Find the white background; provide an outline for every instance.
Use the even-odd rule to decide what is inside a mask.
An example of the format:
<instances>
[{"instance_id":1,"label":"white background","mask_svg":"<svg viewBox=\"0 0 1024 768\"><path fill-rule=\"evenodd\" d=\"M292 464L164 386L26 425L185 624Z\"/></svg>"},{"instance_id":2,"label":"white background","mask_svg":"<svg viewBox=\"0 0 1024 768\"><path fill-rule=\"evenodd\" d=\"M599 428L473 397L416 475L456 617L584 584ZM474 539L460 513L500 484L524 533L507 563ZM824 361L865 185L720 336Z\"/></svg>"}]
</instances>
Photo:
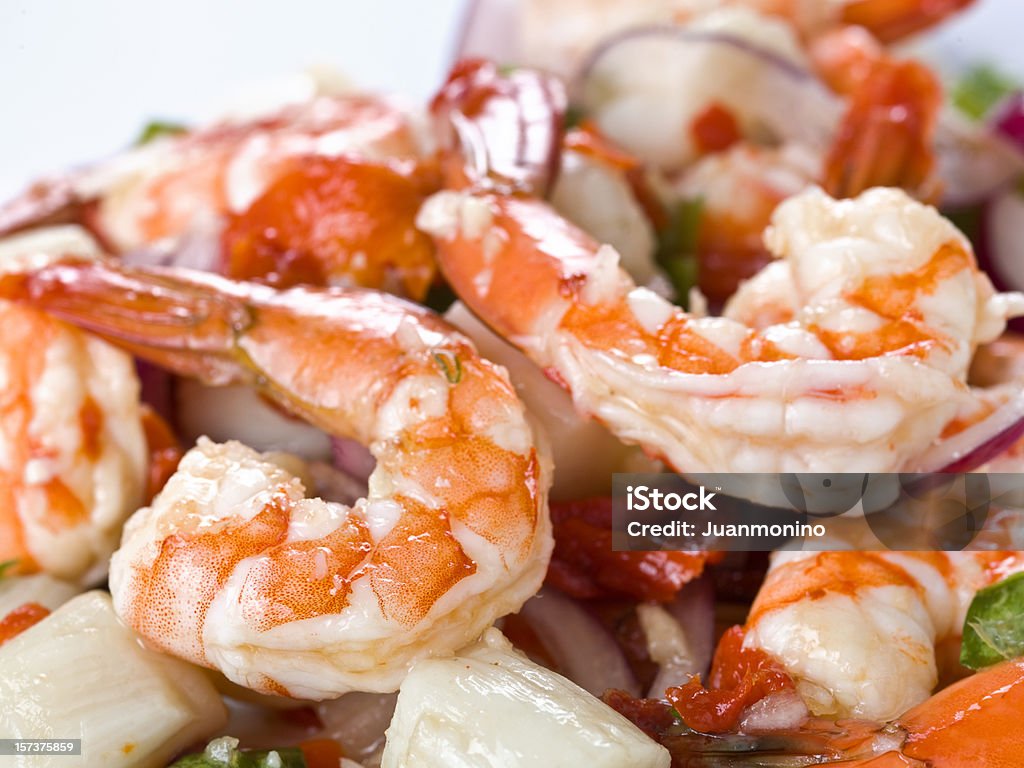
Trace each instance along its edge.
<instances>
[{"instance_id":1,"label":"white background","mask_svg":"<svg viewBox=\"0 0 1024 768\"><path fill-rule=\"evenodd\" d=\"M246 85L294 73L311 64L332 64L361 84L426 97L442 77L450 61L463 4L460 0L121 0L0 0L0 198L12 195L32 176L108 154L131 141L150 118L167 118L193 122L213 116ZM935 44L941 58L954 67L961 61L993 56L1024 76L1024 0L979 0L977 7L942 32Z\"/></svg>"}]
</instances>

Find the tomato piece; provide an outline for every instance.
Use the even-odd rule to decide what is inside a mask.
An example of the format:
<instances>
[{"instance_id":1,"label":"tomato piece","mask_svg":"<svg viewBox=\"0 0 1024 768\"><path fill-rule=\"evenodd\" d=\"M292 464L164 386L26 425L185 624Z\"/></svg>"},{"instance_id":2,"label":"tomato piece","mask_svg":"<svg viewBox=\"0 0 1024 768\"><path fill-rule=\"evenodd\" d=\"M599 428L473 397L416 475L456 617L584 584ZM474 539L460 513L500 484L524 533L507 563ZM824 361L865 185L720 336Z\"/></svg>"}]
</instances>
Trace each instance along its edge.
<instances>
[{"instance_id":1,"label":"tomato piece","mask_svg":"<svg viewBox=\"0 0 1024 768\"><path fill-rule=\"evenodd\" d=\"M659 699L642 699L634 697L627 692L615 689L610 689L602 696L602 700L609 706L624 716L653 739L660 740L665 731L677 722L676 718L670 705Z\"/></svg>"},{"instance_id":2,"label":"tomato piece","mask_svg":"<svg viewBox=\"0 0 1024 768\"><path fill-rule=\"evenodd\" d=\"M699 153L706 154L723 151L738 142L741 138L741 133L737 120L730 110L717 102L713 102L693 118L690 125L691 137Z\"/></svg>"},{"instance_id":3,"label":"tomato piece","mask_svg":"<svg viewBox=\"0 0 1024 768\"><path fill-rule=\"evenodd\" d=\"M315 739L302 742L298 745L305 759L307 768L338 768L340 761L345 755L339 742L332 739Z\"/></svg>"},{"instance_id":4,"label":"tomato piece","mask_svg":"<svg viewBox=\"0 0 1024 768\"><path fill-rule=\"evenodd\" d=\"M30 602L21 605L10 612L0 620L0 645L20 634L50 615L49 609L35 602Z\"/></svg>"},{"instance_id":5,"label":"tomato piece","mask_svg":"<svg viewBox=\"0 0 1024 768\"><path fill-rule=\"evenodd\" d=\"M232 279L257 280L282 288L299 284L328 285L355 285L390 290L418 300L424 297L435 275L432 239L414 227L416 214L434 182L413 170L344 157L309 157L296 160L292 168L278 177L243 213L231 216L222 237L223 272Z\"/></svg>"},{"instance_id":6,"label":"tomato piece","mask_svg":"<svg viewBox=\"0 0 1024 768\"><path fill-rule=\"evenodd\" d=\"M555 549L547 576L548 583L575 598L593 598L625 595L643 601L670 602L685 584L700 576L706 563L720 560L721 553L699 552L617 552L612 550L612 500L608 497L555 503L551 505Z\"/></svg>"},{"instance_id":7,"label":"tomato piece","mask_svg":"<svg viewBox=\"0 0 1024 768\"><path fill-rule=\"evenodd\" d=\"M175 471L184 453L173 431L166 421L149 406L143 405L141 409L141 420L149 452L149 468L146 493L147 500L152 500L160 491Z\"/></svg>"},{"instance_id":8,"label":"tomato piece","mask_svg":"<svg viewBox=\"0 0 1024 768\"><path fill-rule=\"evenodd\" d=\"M720 733L733 730L738 724L743 712L752 704L775 692L796 688L792 678L767 654L757 649L743 648L744 629L737 624L724 634L716 650L706 688L696 675L682 686L670 688L666 691L666 697L689 728L703 733Z\"/></svg>"}]
</instances>

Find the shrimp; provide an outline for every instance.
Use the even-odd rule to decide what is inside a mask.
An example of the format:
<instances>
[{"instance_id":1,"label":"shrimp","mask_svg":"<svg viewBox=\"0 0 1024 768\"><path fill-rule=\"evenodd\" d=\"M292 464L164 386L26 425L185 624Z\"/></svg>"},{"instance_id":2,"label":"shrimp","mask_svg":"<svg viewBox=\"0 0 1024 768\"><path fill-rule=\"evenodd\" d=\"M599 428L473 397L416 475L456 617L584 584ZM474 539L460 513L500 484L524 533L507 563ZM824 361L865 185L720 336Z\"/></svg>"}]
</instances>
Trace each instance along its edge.
<instances>
[{"instance_id":1,"label":"shrimp","mask_svg":"<svg viewBox=\"0 0 1024 768\"><path fill-rule=\"evenodd\" d=\"M638 444L680 471L891 471L904 466L938 438L962 401L972 396L964 381L975 346L999 335L1008 316L1024 311L1024 295L997 295L976 266L967 239L933 209L913 201L899 190L874 189L851 201L834 201L817 188L806 191L777 207L765 241L770 251L783 258L797 303L792 321L755 329L729 317L691 317L645 288L636 288L619 268L615 250L598 244L538 200L490 191L485 178L473 189L443 191L430 198L419 215L418 226L435 237L440 268L464 303L501 335L516 345L570 391L577 409L604 422L622 440Z\"/></svg>"},{"instance_id":2,"label":"shrimp","mask_svg":"<svg viewBox=\"0 0 1024 768\"><path fill-rule=\"evenodd\" d=\"M816 42L812 49L819 71L831 85L849 96L849 102L826 155L823 185L833 196L852 197L872 186L902 186L919 199L927 201L938 199L941 182L936 176L935 136L943 100L942 86L933 72L921 62L893 58L864 36L863 30L852 28L837 31Z\"/></svg>"},{"instance_id":3,"label":"shrimp","mask_svg":"<svg viewBox=\"0 0 1024 768\"><path fill-rule=\"evenodd\" d=\"M189 243L204 267L212 261L223 274L242 279L258 278L280 287L303 283L381 287L421 299L433 281L434 269L430 241L412 226L416 211L424 196L435 189L434 176L414 115L382 98L359 93L323 94L251 119L230 119L178 135L159 138L101 164L65 178L42 183L0 210L0 231L12 231L58 217L87 225L112 252L123 253L149 249L162 253Z\"/></svg>"},{"instance_id":4,"label":"shrimp","mask_svg":"<svg viewBox=\"0 0 1024 768\"><path fill-rule=\"evenodd\" d=\"M84 584L95 583L105 575L108 557L115 550L124 520L142 503L149 469L138 382L130 356L34 308L0 300L0 562L14 560L16 573L44 572ZM85 257L95 254L95 245L80 232L67 228L22 235L0 242L0 275L19 268L31 258L36 264L48 253L71 250Z\"/></svg>"},{"instance_id":5,"label":"shrimp","mask_svg":"<svg viewBox=\"0 0 1024 768\"><path fill-rule=\"evenodd\" d=\"M714 735L673 732L672 719L664 702L617 700L615 704L642 727L657 724L654 735L672 752L674 763L692 767L838 764L848 768L966 768L979 765L1000 768L1018 765L1024 742L1018 723L1024 700L1024 661L1017 659L986 668L948 686L888 723L851 720L832 722L811 717L796 727Z\"/></svg>"},{"instance_id":6,"label":"shrimp","mask_svg":"<svg viewBox=\"0 0 1024 768\"><path fill-rule=\"evenodd\" d=\"M111 566L111 589L118 614L156 648L225 673L231 680L261 692L321 700L352 690L395 691L409 666L421 657L448 654L477 637L495 618L515 610L541 586L553 543L546 499L551 470L546 447L536 442L522 405L503 370L480 358L468 340L427 310L376 292L293 288L285 291L184 270L145 271L116 264L67 262L1 279L0 295L26 301L182 374L214 384L248 383L286 409L330 433L368 444L377 461L366 497L351 507L304 497L304 487L290 472L240 444L199 441L151 505L132 516Z\"/></svg>"},{"instance_id":7,"label":"shrimp","mask_svg":"<svg viewBox=\"0 0 1024 768\"><path fill-rule=\"evenodd\" d=\"M935 649L951 642L959 646L959 635L969 603L977 590L1011 573L1024 569L1024 553L1016 552L838 552L775 553L769 573L754 603L745 628L744 646L763 650L789 674L812 714L840 718L852 717L884 721L894 719L927 699L941 677Z\"/></svg>"}]
</instances>

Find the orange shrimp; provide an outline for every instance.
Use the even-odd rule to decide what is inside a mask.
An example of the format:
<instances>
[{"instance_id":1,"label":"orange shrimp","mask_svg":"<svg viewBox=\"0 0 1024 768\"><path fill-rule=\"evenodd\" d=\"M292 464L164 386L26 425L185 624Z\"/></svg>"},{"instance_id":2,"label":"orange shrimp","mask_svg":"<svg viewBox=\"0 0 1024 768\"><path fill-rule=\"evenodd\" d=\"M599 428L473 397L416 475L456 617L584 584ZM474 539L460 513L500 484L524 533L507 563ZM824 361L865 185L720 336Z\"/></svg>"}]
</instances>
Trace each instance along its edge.
<instances>
[{"instance_id":1,"label":"orange shrimp","mask_svg":"<svg viewBox=\"0 0 1024 768\"><path fill-rule=\"evenodd\" d=\"M279 287L304 282L389 288L418 299L425 295L435 273L431 243L412 226L421 199L436 187L431 161L418 138L413 116L382 98L352 93L318 96L250 120L229 120L175 136L163 137L72 176L40 184L0 210L0 232L8 232L60 218L86 224L113 253L178 247L190 239L220 254L214 265L232 277L263 279Z\"/></svg>"},{"instance_id":2,"label":"orange shrimp","mask_svg":"<svg viewBox=\"0 0 1024 768\"><path fill-rule=\"evenodd\" d=\"M833 88L849 96L849 103L825 159L823 182L824 188L836 197L852 197L872 186L901 186L918 198L927 201L936 200L941 190L936 174L935 132L943 100L942 88L935 74L925 64L912 60L900 60L886 53L861 30L853 28L834 31L815 41L811 52L821 74Z\"/></svg>"},{"instance_id":3,"label":"orange shrimp","mask_svg":"<svg viewBox=\"0 0 1024 768\"><path fill-rule=\"evenodd\" d=\"M504 371L480 358L468 340L428 311L375 292L291 288L284 291L181 270L143 271L107 263L67 262L0 278L0 296L24 301L77 324L175 372L215 383L244 382L325 431L365 442L377 459L368 497L349 507L305 497L300 481L271 460L237 443L218 445L204 439L188 453L155 501L131 519L111 566L111 589L119 615L157 648L223 671L234 681L261 691L307 698L330 698L349 690L394 691L412 662L425 656L450 653L475 638L498 617L515 610L540 587L553 544L546 500L551 467L545 449L536 446L523 409Z\"/></svg>"},{"instance_id":4,"label":"orange shrimp","mask_svg":"<svg viewBox=\"0 0 1024 768\"><path fill-rule=\"evenodd\" d=\"M894 190L872 190L856 200L837 202L814 189L790 199L776 210L767 245L781 260L782 279L795 301L789 321L757 328L731 318L691 317L646 289L636 288L618 266L615 250L598 244L539 200L488 191L485 178L473 190L440 192L427 201L417 221L435 237L440 267L461 299L499 334L510 340L571 392L578 409L603 421L616 434L685 471L893 470L904 466L938 439L960 402L971 397L964 378L976 344L996 338L1009 315L1024 310L1024 295L997 295L976 266L967 240L935 211Z\"/></svg>"},{"instance_id":5,"label":"orange shrimp","mask_svg":"<svg viewBox=\"0 0 1024 768\"><path fill-rule=\"evenodd\" d=\"M1019 765L1024 739L1017 724L1024 701L1024 660L1017 659L986 668L947 687L888 723L859 720L830 721L811 717L795 727L727 733L719 735L679 731L667 703L648 700L631 700L619 693L610 702L668 748L676 764L697 768L702 766L839 765L849 768L966 768L980 765L986 768L1008 768Z\"/></svg>"},{"instance_id":6,"label":"orange shrimp","mask_svg":"<svg viewBox=\"0 0 1024 768\"><path fill-rule=\"evenodd\" d=\"M852 717L889 721L927 699L939 681L941 672L936 650L952 642L959 646L959 635L968 606L976 591L1009 573L1024 569L1024 552L864 552L778 553L753 606L745 628L744 646L765 652L791 676L812 714L840 718Z\"/></svg>"},{"instance_id":7,"label":"orange shrimp","mask_svg":"<svg viewBox=\"0 0 1024 768\"><path fill-rule=\"evenodd\" d=\"M142 503L148 462L139 401L139 387L131 357L35 309L0 300L0 561L16 560L15 573L47 572L59 577L88 584L101 580L125 519ZM79 241L58 231L11 238L0 243L0 274L17 266L18 259L28 254L35 256L49 248L78 248Z\"/></svg>"}]
</instances>

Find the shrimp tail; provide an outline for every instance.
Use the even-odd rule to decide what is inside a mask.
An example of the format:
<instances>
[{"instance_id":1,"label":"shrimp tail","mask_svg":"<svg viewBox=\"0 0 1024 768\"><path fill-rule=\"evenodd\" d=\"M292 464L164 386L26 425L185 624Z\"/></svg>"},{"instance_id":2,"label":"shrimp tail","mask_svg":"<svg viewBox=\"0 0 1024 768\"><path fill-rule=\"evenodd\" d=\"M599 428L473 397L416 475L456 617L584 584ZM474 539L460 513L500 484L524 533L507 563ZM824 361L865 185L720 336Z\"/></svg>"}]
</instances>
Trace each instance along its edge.
<instances>
[{"instance_id":1,"label":"shrimp tail","mask_svg":"<svg viewBox=\"0 0 1024 768\"><path fill-rule=\"evenodd\" d=\"M505 193L547 194L558 174L567 100L564 88L557 78L529 69L516 69L505 74L492 62L480 59L467 59L456 64L446 82L432 100L431 110L440 144L443 172L447 185L456 188L472 187Z\"/></svg>"},{"instance_id":2,"label":"shrimp tail","mask_svg":"<svg viewBox=\"0 0 1024 768\"><path fill-rule=\"evenodd\" d=\"M826 159L824 186L835 197L853 197L873 186L901 186L920 199L928 200L936 198L940 190L934 174L936 163L933 138L942 101L942 89L935 75L921 63L913 61L897 61L884 57L871 64L863 80L853 88L850 104Z\"/></svg>"},{"instance_id":3,"label":"shrimp tail","mask_svg":"<svg viewBox=\"0 0 1024 768\"><path fill-rule=\"evenodd\" d=\"M931 0L927 2L920 0L853 0L844 4L842 11L842 23L866 27L880 40L885 43L890 43L926 29L967 8L973 4L975 0Z\"/></svg>"},{"instance_id":4,"label":"shrimp tail","mask_svg":"<svg viewBox=\"0 0 1024 768\"><path fill-rule=\"evenodd\" d=\"M198 272L183 278L181 271L132 269L104 261L65 259L32 270L0 276L0 299L24 302L101 337L145 359L184 375L194 376L214 385L237 381L246 365L234 340L252 323L252 311L230 295L241 285L258 292L265 289Z\"/></svg>"}]
</instances>

